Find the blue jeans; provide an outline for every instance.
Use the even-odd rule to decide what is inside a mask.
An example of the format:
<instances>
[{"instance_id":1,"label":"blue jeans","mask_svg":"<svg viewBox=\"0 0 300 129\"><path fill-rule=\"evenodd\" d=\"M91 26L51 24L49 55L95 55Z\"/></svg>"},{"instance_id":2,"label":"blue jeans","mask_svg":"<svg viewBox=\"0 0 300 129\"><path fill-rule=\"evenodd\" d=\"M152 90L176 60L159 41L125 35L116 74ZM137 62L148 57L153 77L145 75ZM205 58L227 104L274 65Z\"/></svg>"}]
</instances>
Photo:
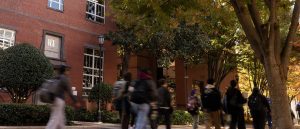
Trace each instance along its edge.
<instances>
[{"instance_id":1,"label":"blue jeans","mask_svg":"<svg viewBox=\"0 0 300 129\"><path fill-rule=\"evenodd\" d=\"M137 114L136 118L135 129L145 129L147 125L148 121L148 116L150 109L150 105L145 103L143 104L141 104L131 103L132 107L132 110Z\"/></svg>"}]
</instances>

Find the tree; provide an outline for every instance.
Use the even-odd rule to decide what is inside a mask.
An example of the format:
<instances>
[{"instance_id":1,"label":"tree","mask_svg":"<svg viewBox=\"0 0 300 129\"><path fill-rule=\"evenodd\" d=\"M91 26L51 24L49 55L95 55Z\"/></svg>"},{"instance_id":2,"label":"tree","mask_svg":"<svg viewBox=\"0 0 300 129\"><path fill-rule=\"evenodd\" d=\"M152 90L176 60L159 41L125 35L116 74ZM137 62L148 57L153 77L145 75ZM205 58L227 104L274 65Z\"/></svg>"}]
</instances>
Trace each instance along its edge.
<instances>
[{"instance_id":1,"label":"tree","mask_svg":"<svg viewBox=\"0 0 300 129\"><path fill-rule=\"evenodd\" d=\"M259 88L261 92L262 93L266 93L268 97L269 95L269 88L267 82L266 76L264 71L264 67L263 66L255 56L253 50L251 49L249 44L246 44L244 43L240 45L235 49L238 51L239 59L238 67L238 71L241 76L240 87L242 88L249 93L253 91L251 90L255 87Z\"/></svg>"},{"instance_id":2,"label":"tree","mask_svg":"<svg viewBox=\"0 0 300 129\"><path fill-rule=\"evenodd\" d=\"M104 109L106 109L106 105L110 102L111 102L112 94L113 87L111 85L103 83L99 83L101 84L96 85L91 89L89 93L88 100L92 102L97 102L97 106L99 106L99 99L101 102L101 106L102 108L105 107Z\"/></svg>"},{"instance_id":3,"label":"tree","mask_svg":"<svg viewBox=\"0 0 300 129\"><path fill-rule=\"evenodd\" d=\"M4 54L0 58L0 72L1 84L7 91L11 99L15 103L21 103L25 102L32 93L38 89L45 80L51 78L53 73L53 68L49 61L38 49L31 45L27 44L20 44L13 46L4 50Z\"/></svg>"},{"instance_id":4,"label":"tree","mask_svg":"<svg viewBox=\"0 0 300 129\"><path fill-rule=\"evenodd\" d=\"M143 48L143 47L139 42L134 32L133 27L127 28L119 24L117 24L117 26L118 30L114 32L110 32L105 36L109 39L112 40L113 45L117 45L118 47L118 53L120 56L122 61L121 64L120 76L121 76L125 73L128 72L129 63L131 54L133 54L137 52Z\"/></svg>"},{"instance_id":5,"label":"tree","mask_svg":"<svg viewBox=\"0 0 300 129\"><path fill-rule=\"evenodd\" d=\"M300 65L299 67L300 59L300 54L299 56L298 51L293 51L292 54L292 58L291 56L289 70L290 72L288 73L287 88L287 92L290 99L289 100L291 101L296 98L296 97L300 95L300 85L299 81L300 77Z\"/></svg>"},{"instance_id":6,"label":"tree","mask_svg":"<svg viewBox=\"0 0 300 129\"><path fill-rule=\"evenodd\" d=\"M291 117L286 85L287 79L289 61L289 57L291 52L291 44L294 38L298 27L298 23L300 10L300 0L291 1L287 0L283 1L279 0L266 0L262 1L250 0L230 0L233 8L239 21L242 26L246 36L249 41L257 59L263 64L267 78L270 89L270 94L272 101L272 119L274 122L274 128L287 129L294 129ZM282 20L288 21L289 20L291 21L287 30L287 32L284 31L287 24L283 24L286 23ZM292 5L294 5L292 14L290 19L289 13Z\"/></svg>"}]
</instances>

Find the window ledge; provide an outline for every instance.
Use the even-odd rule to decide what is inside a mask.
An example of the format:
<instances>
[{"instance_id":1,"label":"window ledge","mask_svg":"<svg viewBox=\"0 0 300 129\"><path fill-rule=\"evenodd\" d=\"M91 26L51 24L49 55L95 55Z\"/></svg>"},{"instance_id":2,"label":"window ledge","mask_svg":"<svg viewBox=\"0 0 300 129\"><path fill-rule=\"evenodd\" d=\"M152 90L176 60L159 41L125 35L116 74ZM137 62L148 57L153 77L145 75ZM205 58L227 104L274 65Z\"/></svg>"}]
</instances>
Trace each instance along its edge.
<instances>
[{"instance_id":1,"label":"window ledge","mask_svg":"<svg viewBox=\"0 0 300 129\"><path fill-rule=\"evenodd\" d=\"M64 13L64 10L55 9L48 6L47 5L47 9L49 9L57 12Z\"/></svg>"},{"instance_id":2,"label":"window ledge","mask_svg":"<svg viewBox=\"0 0 300 129\"><path fill-rule=\"evenodd\" d=\"M105 20L104 18L104 23L93 21L95 20L91 20L87 18L85 18L87 21L97 24L101 25L105 25Z\"/></svg>"}]
</instances>

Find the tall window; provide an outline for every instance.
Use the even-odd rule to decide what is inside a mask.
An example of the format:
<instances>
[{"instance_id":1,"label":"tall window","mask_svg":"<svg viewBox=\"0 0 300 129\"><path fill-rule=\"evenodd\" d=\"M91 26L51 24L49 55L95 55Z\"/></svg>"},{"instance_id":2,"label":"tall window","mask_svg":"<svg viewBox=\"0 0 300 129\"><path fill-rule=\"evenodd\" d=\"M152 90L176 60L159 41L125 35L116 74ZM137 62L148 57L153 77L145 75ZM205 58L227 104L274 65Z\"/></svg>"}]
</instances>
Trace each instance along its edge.
<instances>
[{"instance_id":1,"label":"tall window","mask_svg":"<svg viewBox=\"0 0 300 129\"><path fill-rule=\"evenodd\" d=\"M48 7L52 8L53 9L63 11L64 0L48 0Z\"/></svg>"},{"instance_id":2,"label":"tall window","mask_svg":"<svg viewBox=\"0 0 300 129\"><path fill-rule=\"evenodd\" d=\"M86 11L86 15L87 19L100 23L104 23L105 21L105 9L104 0L99 0L101 1L95 0L87 0Z\"/></svg>"},{"instance_id":3,"label":"tall window","mask_svg":"<svg viewBox=\"0 0 300 129\"><path fill-rule=\"evenodd\" d=\"M44 53L46 57L54 58L57 59L61 59L62 57L61 53L62 43L62 37L58 36L56 36L47 34L45 35L44 48Z\"/></svg>"},{"instance_id":4,"label":"tall window","mask_svg":"<svg viewBox=\"0 0 300 129\"><path fill-rule=\"evenodd\" d=\"M87 91L91 89L96 85L99 84L100 79L102 82L103 80L103 61L104 57L103 56L103 52L99 52L101 51L98 49L85 48L84 53L84 59L83 76L83 90L86 92L83 92L83 96L88 96Z\"/></svg>"},{"instance_id":5,"label":"tall window","mask_svg":"<svg viewBox=\"0 0 300 129\"><path fill-rule=\"evenodd\" d=\"M2 28L0 28L0 47L1 49L5 49L14 45L15 41L15 31Z\"/></svg>"}]
</instances>

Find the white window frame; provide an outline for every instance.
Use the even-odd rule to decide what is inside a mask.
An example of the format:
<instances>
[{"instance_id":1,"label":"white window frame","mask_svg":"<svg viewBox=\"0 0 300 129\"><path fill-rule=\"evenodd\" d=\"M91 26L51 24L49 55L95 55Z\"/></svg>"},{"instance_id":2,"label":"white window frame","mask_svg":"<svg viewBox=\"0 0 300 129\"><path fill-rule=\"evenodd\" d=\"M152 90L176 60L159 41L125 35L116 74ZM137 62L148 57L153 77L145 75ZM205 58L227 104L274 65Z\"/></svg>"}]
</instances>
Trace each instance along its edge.
<instances>
[{"instance_id":1,"label":"white window frame","mask_svg":"<svg viewBox=\"0 0 300 129\"><path fill-rule=\"evenodd\" d=\"M0 31L3 31L4 32L3 35L0 35L0 48L3 49L10 48L8 47L14 46L15 42L15 33L17 33L13 30L6 29L4 28L0 28ZM11 37L6 37L6 33L10 33L12 34Z\"/></svg>"},{"instance_id":2,"label":"white window frame","mask_svg":"<svg viewBox=\"0 0 300 129\"><path fill-rule=\"evenodd\" d=\"M105 21L105 0L103 0L103 4L98 3L98 0L87 0L87 4L89 2L93 3L95 7L94 8L94 12L92 13L88 12L88 9L86 9L86 18L92 21L99 23L103 23L104 25ZM100 6L100 9L103 8L103 11L104 12L100 13L104 15L102 16L97 15L97 6ZM90 15L96 18L93 19L89 19L88 16L89 15ZM103 22L98 22L97 19L98 18L103 19Z\"/></svg>"},{"instance_id":3,"label":"white window frame","mask_svg":"<svg viewBox=\"0 0 300 129\"><path fill-rule=\"evenodd\" d=\"M88 96L88 92L87 91L91 90L95 85L94 83L96 78L98 78L100 79L99 82L102 82L104 78L103 79L103 74L104 68L103 70L104 62L104 52L98 49L90 48L83 48L85 49L89 49L93 50L93 54L88 54L84 52L84 56L86 57L92 57L92 67L85 66L86 63L84 61L83 68L83 84L82 82L83 91L82 96L86 97ZM101 64L99 67L100 68L95 68L95 63L97 57L100 60ZM84 80L86 76L91 77L92 77L92 81L91 79L92 84L84 84L88 82L90 82ZM90 69L92 72L92 74L87 74L84 69ZM98 70L101 74L99 78L99 73L95 74L94 70ZM100 55L95 55L95 51L98 50ZM88 60L83 60L86 61L88 62ZM89 58L85 58L87 59Z\"/></svg>"},{"instance_id":4,"label":"white window frame","mask_svg":"<svg viewBox=\"0 0 300 129\"><path fill-rule=\"evenodd\" d=\"M56 59L57 59L61 60L63 56L61 55L63 54L62 50L63 46L63 37L58 35L48 34L50 33L45 33L44 36L44 55L49 58ZM46 54L46 51L51 52L57 53L55 52L57 51L46 50L46 46L49 45L47 46L51 46L55 47L55 43L53 39L52 42L48 42L52 40L50 40L45 37L49 36L53 37L58 38L60 42L57 44L59 45L58 50L58 57L56 57L50 56Z\"/></svg>"},{"instance_id":5,"label":"white window frame","mask_svg":"<svg viewBox=\"0 0 300 129\"><path fill-rule=\"evenodd\" d=\"M48 7L53 9L63 11L64 9L64 0L58 0L58 2L54 0L48 0ZM59 8L57 9L54 7L52 7L52 4L55 3L59 5Z\"/></svg>"}]
</instances>

